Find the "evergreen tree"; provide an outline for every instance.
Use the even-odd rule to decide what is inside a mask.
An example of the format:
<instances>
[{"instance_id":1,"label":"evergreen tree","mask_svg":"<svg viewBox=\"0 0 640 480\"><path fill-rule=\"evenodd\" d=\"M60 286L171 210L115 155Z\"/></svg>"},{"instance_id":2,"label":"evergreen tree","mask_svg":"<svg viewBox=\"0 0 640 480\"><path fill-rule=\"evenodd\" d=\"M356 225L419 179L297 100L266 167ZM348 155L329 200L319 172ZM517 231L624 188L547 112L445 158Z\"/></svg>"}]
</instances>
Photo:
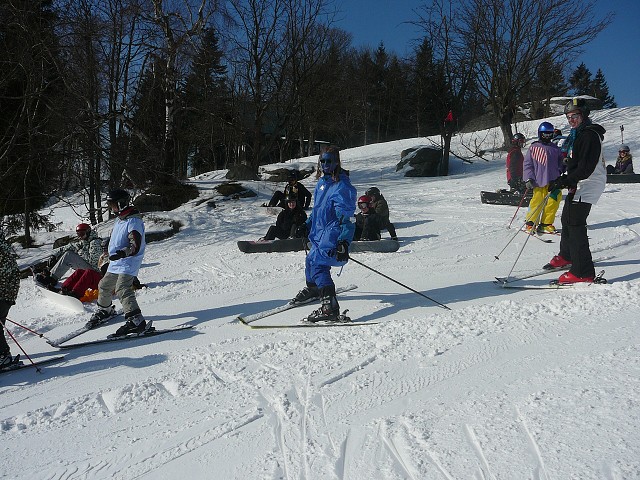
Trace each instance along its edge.
<instances>
[{"instance_id":1,"label":"evergreen tree","mask_svg":"<svg viewBox=\"0 0 640 480\"><path fill-rule=\"evenodd\" d=\"M569 85L573 91L574 95L592 95L592 90L591 86L592 84L591 73L584 63L581 63L574 71L571 75L569 79Z\"/></svg>"},{"instance_id":2,"label":"evergreen tree","mask_svg":"<svg viewBox=\"0 0 640 480\"><path fill-rule=\"evenodd\" d=\"M62 109L64 95L63 82L56 65L60 63L58 44L54 31L57 18L50 1L17 1L0 3L0 48L2 52L0 63L0 154L0 216L18 214L9 230L15 231L24 225L25 245L29 245L31 227L37 228L47 221L35 213L47 197L43 193L53 189L54 181L61 173L59 168L61 156L58 147L64 135L65 120L59 113Z\"/></svg>"},{"instance_id":3,"label":"evergreen tree","mask_svg":"<svg viewBox=\"0 0 640 480\"><path fill-rule=\"evenodd\" d=\"M617 107L614 97L609 95L609 89L603 73L599 68L591 85L592 91L591 95L599 99L603 102L603 108L613 108Z\"/></svg>"},{"instance_id":4,"label":"evergreen tree","mask_svg":"<svg viewBox=\"0 0 640 480\"><path fill-rule=\"evenodd\" d=\"M225 162L225 120L229 114L229 94L226 84L227 69L222 63L223 52L219 48L217 34L213 28L208 28L203 33L202 40L191 63L190 73L187 77L182 97L183 107L178 115L179 129L178 135L184 146L190 168L190 174L196 174L207 171L224 168Z\"/></svg>"}]
</instances>

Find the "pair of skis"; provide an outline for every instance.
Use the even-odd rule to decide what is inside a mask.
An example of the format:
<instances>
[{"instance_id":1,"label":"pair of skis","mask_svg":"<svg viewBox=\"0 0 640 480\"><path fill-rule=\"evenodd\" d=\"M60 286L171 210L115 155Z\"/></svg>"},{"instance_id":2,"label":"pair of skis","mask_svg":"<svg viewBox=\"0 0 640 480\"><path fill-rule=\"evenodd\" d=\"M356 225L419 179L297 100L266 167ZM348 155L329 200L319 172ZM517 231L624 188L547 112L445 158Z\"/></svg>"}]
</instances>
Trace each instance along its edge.
<instances>
[{"instance_id":1,"label":"pair of skis","mask_svg":"<svg viewBox=\"0 0 640 480\"><path fill-rule=\"evenodd\" d=\"M519 284L513 285L513 283L543 275L550 273L563 271L569 269L569 265L565 267L544 269L541 271L530 274L517 277L494 277L497 279L493 282L503 288L518 289L553 289L570 288L581 285L604 284L608 281L603 277L604 273L604 270L600 271L596 276L592 282L568 283L561 283L557 280L553 280L545 285L526 285Z\"/></svg>"},{"instance_id":2,"label":"pair of skis","mask_svg":"<svg viewBox=\"0 0 640 480\"><path fill-rule=\"evenodd\" d=\"M168 329L163 329L159 330L152 328L141 333L132 333L125 335L117 335L113 334L109 335L105 338L91 341L68 344L65 343L87 332L108 324L114 319L122 315L122 311L117 313L103 320L96 326L91 327L87 324L73 331L66 335L55 340L47 340L47 343L56 348L63 349L70 349L84 346L93 345L117 341L136 339L161 335L173 332L185 330L193 328L192 324Z\"/></svg>"},{"instance_id":3,"label":"pair of skis","mask_svg":"<svg viewBox=\"0 0 640 480\"><path fill-rule=\"evenodd\" d=\"M237 321L246 326L252 329L267 329L290 328L309 328L332 327L344 327L353 326L374 325L379 322L355 322L351 321L335 322L315 322L317 323L305 322L293 324L252 325L252 323L258 320L304 305L320 300L316 298L305 302L294 302L290 301L277 307L252 314L244 316L238 316ZM342 293L356 289L357 285L349 285L336 288L336 294Z\"/></svg>"}]
</instances>

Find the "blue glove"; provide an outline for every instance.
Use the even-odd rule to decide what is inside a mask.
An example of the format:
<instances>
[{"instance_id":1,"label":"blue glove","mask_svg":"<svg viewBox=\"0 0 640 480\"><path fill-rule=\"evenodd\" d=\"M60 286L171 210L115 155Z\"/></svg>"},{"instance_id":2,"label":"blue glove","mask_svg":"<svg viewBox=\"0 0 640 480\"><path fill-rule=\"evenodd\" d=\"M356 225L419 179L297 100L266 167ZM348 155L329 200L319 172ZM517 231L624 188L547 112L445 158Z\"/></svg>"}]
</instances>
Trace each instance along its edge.
<instances>
[{"instance_id":1,"label":"blue glove","mask_svg":"<svg viewBox=\"0 0 640 480\"><path fill-rule=\"evenodd\" d=\"M127 256L124 250L117 250L116 253L109 256L109 260L111 261L115 261L126 257Z\"/></svg>"},{"instance_id":2,"label":"blue glove","mask_svg":"<svg viewBox=\"0 0 640 480\"><path fill-rule=\"evenodd\" d=\"M349 257L349 255L348 251L349 247L348 242L347 242L343 240L338 242L336 250L336 260L341 262L344 261L344 262L348 261Z\"/></svg>"}]
</instances>

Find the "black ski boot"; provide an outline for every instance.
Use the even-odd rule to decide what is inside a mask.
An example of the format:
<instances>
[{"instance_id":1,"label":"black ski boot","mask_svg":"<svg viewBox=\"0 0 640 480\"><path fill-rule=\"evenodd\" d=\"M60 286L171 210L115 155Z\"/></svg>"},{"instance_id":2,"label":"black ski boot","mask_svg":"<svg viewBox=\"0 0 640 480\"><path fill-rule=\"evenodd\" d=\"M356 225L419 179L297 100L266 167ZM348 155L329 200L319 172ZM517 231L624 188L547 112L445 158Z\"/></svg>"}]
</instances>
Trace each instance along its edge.
<instances>
[{"instance_id":1,"label":"black ski boot","mask_svg":"<svg viewBox=\"0 0 640 480\"><path fill-rule=\"evenodd\" d=\"M111 305L107 307L103 307L98 305L99 309L91 316L89 320L85 325L88 329L92 329L107 321L110 318L116 314L115 306Z\"/></svg>"},{"instance_id":2,"label":"black ski boot","mask_svg":"<svg viewBox=\"0 0 640 480\"><path fill-rule=\"evenodd\" d=\"M311 313L305 320L310 323L323 322L340 322L344 321L340 313L339 306L335 292L335 286L329 286L321 288L322 296L322 303L321 307Z\"/></svg>"},{"instance_id":3,"label":"black ski boot","mask_svg":"<svg viewBox=\"0 0 640 480\"><path fill-rule=\"evenodd\" d=\"M126 323L119 328L118 329L113 336L124 336L130 334L141 334L155 330L152 326L152 321L147 322L138 309L137 313L130 315L126 317Z\"/></svg>"},{"instance_id":4,"label":"black ski boot","mask_svg":"<svg viewBox=\"0 0 640 480\"><path fill-rule=\"evenodd\" d=\"M9 351L1 353L0 356L0 369L8 368L9 367L19 362L19 354L17 357L13 357Z\"/></svg>"},{"instance_id":5,"label":"black ski boot","mask_svg":"<svg viewBox=\"0 0 640 480\"><path fill-rule=\"evenodd\" d=\"M307 282L307 285L301 290L298 293L290 302L292 303L299 304L306 303L313 300L320 298L320 292L317 286L313 283Z\"/></svg>"},{"instance_id":6,"label":"black ski boot","mask_svg":"<svg viewBox=\"0 0 640 480\"><path fill-rule=\"evenodd\" d=\"M54 291L59 291L56 287L58 280L55 276L51 275L49 270L46 269L41 272L35 275L34 278L37 284L49 290Z\"/></svg>"}]
</instances>

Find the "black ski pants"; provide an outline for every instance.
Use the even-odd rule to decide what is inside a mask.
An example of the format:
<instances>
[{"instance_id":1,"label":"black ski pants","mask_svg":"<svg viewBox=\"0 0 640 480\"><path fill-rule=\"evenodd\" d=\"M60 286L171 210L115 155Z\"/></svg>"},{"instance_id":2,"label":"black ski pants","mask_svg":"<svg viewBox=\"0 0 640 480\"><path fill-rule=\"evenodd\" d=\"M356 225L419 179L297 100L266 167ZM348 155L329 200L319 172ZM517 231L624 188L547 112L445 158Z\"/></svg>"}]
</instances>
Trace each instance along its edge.
<instances>
[{"instance_id":1,"label":"black ski pants","mask_svg":"<svg viewBox=\"0 0 640 480\"><path fill-rule=\"evenodd\" d=\"M572 262L570 272L579 277L591 277L595 276L595 269L591 255L587 233L587 225L586 221L592 206L590 203L578 202L573 202L574 194L570 193L566 198L561 216L561 222L562 228L560 246L560 254L563 258Z\"/></svg>"}]
</instances>

